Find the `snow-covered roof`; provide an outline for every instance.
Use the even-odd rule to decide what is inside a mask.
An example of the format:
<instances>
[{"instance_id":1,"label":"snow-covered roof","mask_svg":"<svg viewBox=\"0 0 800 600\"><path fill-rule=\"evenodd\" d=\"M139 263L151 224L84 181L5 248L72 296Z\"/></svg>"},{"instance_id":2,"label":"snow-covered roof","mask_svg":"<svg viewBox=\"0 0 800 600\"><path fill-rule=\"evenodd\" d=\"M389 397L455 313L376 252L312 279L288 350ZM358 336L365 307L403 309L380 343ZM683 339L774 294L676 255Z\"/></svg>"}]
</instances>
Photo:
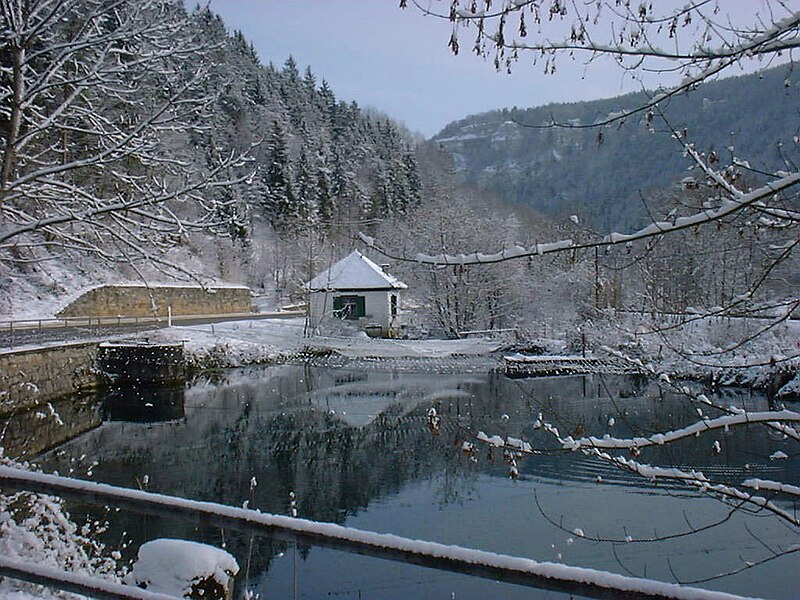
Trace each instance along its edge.
<instances>
[{"instance_id":1,"label":"snow-covered roof","mask_svg":"<svg viewBox=\"0 0 800 600\"><path fill-rule=\"evenodd\" d=\"M406 289L407 285L385 272L376 264L358 251L355 251L321 273L306 284L306 288L311 291L336 290L373 290Z\"/></svg>"}]
</instances>

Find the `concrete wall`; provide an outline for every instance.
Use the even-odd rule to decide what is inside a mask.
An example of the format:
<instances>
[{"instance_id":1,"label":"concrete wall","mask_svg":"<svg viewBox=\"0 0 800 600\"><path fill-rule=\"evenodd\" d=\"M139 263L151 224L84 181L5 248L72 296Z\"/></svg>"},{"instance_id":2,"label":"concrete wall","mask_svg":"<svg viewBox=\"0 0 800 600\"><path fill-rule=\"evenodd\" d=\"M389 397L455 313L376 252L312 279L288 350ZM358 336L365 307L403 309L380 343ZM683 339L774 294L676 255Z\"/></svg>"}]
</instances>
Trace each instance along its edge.
<instances>
[{"instance_id":1,"label":"concrete wall","mask_svg":"<svg viewBox=\"0 0 800 600\"><path fill-rule=\"evenodd\" d=\"M399 332L401 324L399 309L400 301L400 290L387 291L314 292L310 294L309 311L309 323L312 330L324 330L326 321L339 320L333 314L333 300L338 296L364 296L366 316L358 319L358 325L363 328L374 323L382 327L384 336L391 336ZM390 308L390 295L396 295L398 299L398 315L395 319L391 319Z\"/></svg>"},{"instance_id":2,"label":"concrete wall","mask_svg":"<svg viewBox=\"0 0 800 600\"><path fill-rule=\"evenodd\" d=\"M74 437L99 425L102 420L95 397L79 394L94 390L105 383L97 366L98 342L77 343L30 348L25 350L0 352L0 445L4 450L5 455L17 458L27 458ZM130 344L124 348L130 350L151 350L153 362L167 353L174 358L167 365L170 375L176 370L174 357L179 353L181 372L183 376L183 353L180 345L165 345L154 349ZM148 401L156 402L156 398L163 397L160 389L140 391L148 394ZM180 396L179 416L183 414L182 385L177 391ZM132 363L141 356L129 352L126 356ZM140 396L136 396L140 416L143 402ZM157 365L158 372L162 372L162 365ZM165 407L158 407L163 414Z\"/></svg>"},{"instance_id":3,"label":"concrete wall","mask_svg":"<svg viewBox=\"0 0 800 600\"><path fill-rule=\"evenodd\" d=\"M100 344L97 355L97 366L103 377L117 386L178 385L182 387L186 379L186 366L182 343L151 343L131 341L107 342Z\"/></svg>"},{"instance_id":4,"label":"concrete wall","mask_svg":"<svg viewBox=\"0 0 800 600\"><path fill-rule=\"evenodd\" d=\"M48 348L36 348L19 351L0 352L0 417L67 395L96 388L99 383L95 362L97 343L87 343L83 342Z\"/></svg>"},{"instance_id":5,"label":"concrete wall","mask_svg":"<svg viewBox=\"0 0 800 600\"><path fill-rule=\"evenodd\" d=\"M125 316L167 316L169 306L173 315L186 315L247 313L252 311L251 293L248 287L221 287L204 289L200 287L160 286L150 286L121 285L119 286L103 286L88 291L61 311L58 316L67 317L100 316L104 317Z\"/></svg>"}]
</instances>

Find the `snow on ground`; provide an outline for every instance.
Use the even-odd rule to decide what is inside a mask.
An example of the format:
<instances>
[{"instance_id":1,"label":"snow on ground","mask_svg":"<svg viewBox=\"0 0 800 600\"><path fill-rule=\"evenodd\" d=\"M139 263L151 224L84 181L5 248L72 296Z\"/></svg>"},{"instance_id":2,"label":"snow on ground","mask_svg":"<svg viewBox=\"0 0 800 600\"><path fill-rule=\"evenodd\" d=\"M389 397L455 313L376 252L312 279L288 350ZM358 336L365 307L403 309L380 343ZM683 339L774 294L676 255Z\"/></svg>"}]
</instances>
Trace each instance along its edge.
<instances>
[{"instance_id":1,"label":"snow on ground","mask_svg":"<svg viewBox=\"0 0 800 600\"><path fill-rule=\"evenodd\" d=\"M586 351L595 353L604 346L633 359L638 359L673 377L715 381L721 385L741 385L773 390L779 396L796 397L800 392L800 321L787 321L775 324L765 320L738 318L703 318L676 327L674 323L652 323L648 314L608 313L601 319L586 323L581 331L586 341ZM363 332L336 336L306 336L304 318L246 320L200 325L177 325L170 328L138 333L134 336L159 341L184 343L189 364L196 367L231 367L274 362L304 354L336 353L347 359L376 358L412 360L441 359L487 356L503 347L503 340L485 338L406 340L368 338ZM571 354L565 346L570 345L573 354L581 354L581 345L565 340L527 340L520 343L548 354ZM736 342L750 337L754 338L741 345Z\"/></svg>"},{"instance_id":2,"label":"snow on ground","mask_svg":"<svg viewBox=\"0 0 800 600\"><path fill-rule=\"evenodd\" d=\"M284 354L298 353L308 345L304 335L304 319L272 319L237 321L202 325L176 326L151 332L146 336L152 341L183 342L190 362L199 365L205 364L225 367L267 362L275 359Z\"/></svg>"},{"instance_id":3,"label":"snow on ground","mask_svg":"<svg viewBox=\"0 0 800 600\"><path fill-rule=\"evenodd\" d=\"M747 343L724 352L727 343L747 335L763 325L746 319L704 320L660 334L656 333L645 323L632 321L628 316L625 323L597 322L586 330L589 347L596 349L604 346L619 349L624 355L651 363L660 371L679 377L702 379L711 378L723 385L751 385L762 388L772 385L773 370L781 369L790 373L798 370L800 359L792 357L800 353L800 321L789 321L769 329ZM236 321L206 325L178 326L153 332L147 336L154 341L184 342L190 364L198 366L232 367L276 361L295 354L333 352L350 359L378 357L392 359L437 359L453 357L485 356L502 348L502 341L482 338L451 340L401 340L370 338L363 333L348 336L306 336L303 318ZM800 387L797 376L782 389L779 395L797 394ZM558 346L553 340L547 346Z\"/></svg>"},{"instance_id":4,"label":"snow on ground","mask_svg":"<svg viewBox=\"0 0 800 600\"><path fill-rule=\"evenodd\" d=\"M660 335L643 323L633 322L628 318L626 324L598 323L587 331L589 346L596 349L604 345L619 349L623 355L653 364L657 370L677 377L695 379L712 379L722 385L740 385L771 389L780 396L795 397L800 390L800 377L796 374L800 365L800 321L790 321L768 329L747 343L724 352L727 344L763 327L762 323L746 319L702 320ZM288 356L305 353L335 352L349 359L377 357L391 359L433 359L486 356L502 348L502 341L482 338L451 340L399 340L370 338L362 333L346 337L305 336L303 318L229 322L196 326L178 326L152 333L151 339L184 342L190 364L201 366L229 367L277 361ZM777 370L784 370L789 375L773 379ZM551 341L547 347L558 345Z\"/></svg>"},{"instance_id":5,"label":"snow on ground","mask_svg":"<svg viewBox=\"0 0 800 600\"><path fill-rule=\"evenodd\" d=\"M779 379L783 385L788 380L772 377L779 372L789 373L789 378L800 369L800 320L775 321L768 319L713 317L695 318L680 325L679 317L655 319L646 314L620 313L616 316L612 313L602 320L598 319L585 328L590 347L606 346L617 349L630 358L638 358L677 378L712 379L721 385L738 385L765 388L773 386ZM783 388L777 395L797 394L800 388L796 379Z\"/></svg>"},{"instance_id":6,"label":"snow on ground","mask_svg":"<svg viewBox=\"0 0 800 600\"><path fill-rule=\"evenodd\" d=\"M156 341L183 341L191 362L198 364L206 364L211 360L222 366L237 366L273 360L292 353L333 351L349 358L372 357L398 358L405 357L428 358L442 358L456 355L469 356L485 355L500 348L498 340L474 339L448 340L401 340L370 338L364 334L348 337L305 337L304 332L304 318L291 319L269 319L246 321L236 321L204 325L178 326L153 332L149 337Z\"/></svg>"},{"instance_id":7,"label":"snow on ground","mask_svg":"<svg viewBox=\"0 0 800 600\"><path fill-rule=\"evenodd\" d=\"M427 340L407 340L373 339L364 335L351 338L324 338L312 339L310 345L316 348L333 350L345 356L353 358L357 357L376 356L393 358L400 357L438 358L449 357L456 355L483 355L499 349L501 344L496 340L478 339L440 340L435 339Z\"/></svg>"},{"instance_id":8,"label":"snow on ground","mask_svg":"<svg viewBox=\"0 0 800 600\"><path fill-rule=\"evenodd\" d=\"M653 319L645 314L620 314L603 323L596 323L599 330L595 337L605 337L607 346L614 337L630 346L636 345L653 356L677 365L684 361L680 358L688 356L696 363L702 363L711 366L734 366L751 365L758 362L785 362L791 357L800 354L800 320L779 321L768 319L714 317L695 318L682 324L674 318Z\"/></svg>"}]
</instances>

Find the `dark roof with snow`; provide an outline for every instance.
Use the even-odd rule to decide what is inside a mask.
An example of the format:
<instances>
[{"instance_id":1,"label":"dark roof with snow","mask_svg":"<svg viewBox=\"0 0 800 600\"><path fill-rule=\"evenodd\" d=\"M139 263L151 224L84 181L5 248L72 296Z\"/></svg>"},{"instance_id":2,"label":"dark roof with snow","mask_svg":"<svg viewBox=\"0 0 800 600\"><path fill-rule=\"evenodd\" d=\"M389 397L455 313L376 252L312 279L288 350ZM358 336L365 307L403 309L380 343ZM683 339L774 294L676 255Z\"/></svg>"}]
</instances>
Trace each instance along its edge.
<instances>
[{"instance_id":1,"label":"dark roof with snow","mask_svg":"<svg viewBox=\"0 0 800 600\"><path fill-rule=\"evenodd\" d=\"M376 264L356 250L315 277L305 287L310 291L351 290L379 290L406 289L407 285L385 272Z\"/></svg>"}]
</instances>

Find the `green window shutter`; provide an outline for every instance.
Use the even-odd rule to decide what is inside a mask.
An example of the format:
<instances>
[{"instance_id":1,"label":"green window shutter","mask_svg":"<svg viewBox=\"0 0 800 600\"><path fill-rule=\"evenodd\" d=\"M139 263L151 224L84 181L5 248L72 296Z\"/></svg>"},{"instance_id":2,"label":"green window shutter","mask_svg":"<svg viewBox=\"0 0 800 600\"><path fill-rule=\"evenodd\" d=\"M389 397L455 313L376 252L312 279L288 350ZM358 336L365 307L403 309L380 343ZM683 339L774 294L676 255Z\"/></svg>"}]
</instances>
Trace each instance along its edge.
<instances>
[{"instance_id":1,"label":"green window shutter","mask_svg":"<svg viewBox=\"0 0 800 600\"><path fill-rule=\"evenodd\" d=\"M365 303L365 296L355 296L355 307L354 314L355 318L362 317L366 316Z\"/></svg>"}]
</instances>

